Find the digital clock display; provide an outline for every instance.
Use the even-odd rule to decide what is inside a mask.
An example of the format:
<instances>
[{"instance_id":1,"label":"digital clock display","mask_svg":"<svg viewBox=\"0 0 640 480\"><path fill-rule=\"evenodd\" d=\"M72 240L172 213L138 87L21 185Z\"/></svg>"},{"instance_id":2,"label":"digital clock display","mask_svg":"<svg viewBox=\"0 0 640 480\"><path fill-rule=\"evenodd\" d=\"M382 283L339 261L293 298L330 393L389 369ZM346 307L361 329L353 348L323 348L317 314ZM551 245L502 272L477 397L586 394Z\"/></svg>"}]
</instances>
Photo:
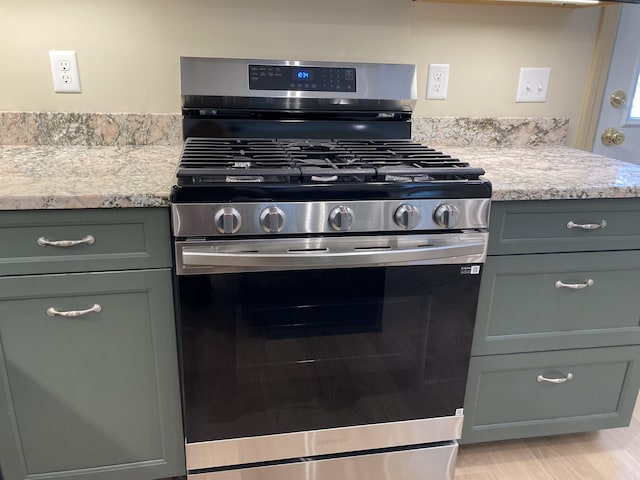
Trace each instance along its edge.
<instances>
[{"instance_id":1,"label":"digital clock display","mask_svg":"<svg viewBox=\"0 0 640 480\"><path fill-rule=\"evenodd\" d=\"M294 69L293 72L294 80L308 81L312 81L313 79L313 73L311 70L307 69Z\"/></svg>"},{"instance_id":2,"label":"digital clock display","mask_svg":"<svg viewBox=\"0 0 640 480\"><path fill-rule=\"evenodd\" d=\"M356 69L352 67L334 67L294 65L272 65L248 64L249 90L272 90L295 91L324 92L356 92Z\"/></svg>"}]
</instances>

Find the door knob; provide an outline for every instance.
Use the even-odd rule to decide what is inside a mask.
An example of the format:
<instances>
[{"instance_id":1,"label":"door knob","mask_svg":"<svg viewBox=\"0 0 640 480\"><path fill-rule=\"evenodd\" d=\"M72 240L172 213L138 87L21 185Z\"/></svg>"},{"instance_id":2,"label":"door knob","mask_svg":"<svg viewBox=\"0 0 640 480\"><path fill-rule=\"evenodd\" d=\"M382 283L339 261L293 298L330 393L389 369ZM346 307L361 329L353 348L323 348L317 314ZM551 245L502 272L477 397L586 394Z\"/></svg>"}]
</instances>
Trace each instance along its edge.
<instances>
[{"instance_id":1,"label":"door knob","mask_svg":"<svg viewBox=\"0 0 640 480\"><path fill-rule=\"evenodd\" d=\"M624 106L626 102L626 95L624 91L622 90L616 90L611 94L610 98L610 102L613 107L618 108Z\"/></svg>"},{"instance_id":2,"label":"door knob","mask_svg":"<svg viewBox=\"0 0 640 480\"><path fill-rule=\"evenodd\" d=\"M619 145L623 143L625 139L625 134L621 131L614 128L608 128L601 134L601 141L604 145L608 146L613 145Z\"/></svg>"}]
</instances>

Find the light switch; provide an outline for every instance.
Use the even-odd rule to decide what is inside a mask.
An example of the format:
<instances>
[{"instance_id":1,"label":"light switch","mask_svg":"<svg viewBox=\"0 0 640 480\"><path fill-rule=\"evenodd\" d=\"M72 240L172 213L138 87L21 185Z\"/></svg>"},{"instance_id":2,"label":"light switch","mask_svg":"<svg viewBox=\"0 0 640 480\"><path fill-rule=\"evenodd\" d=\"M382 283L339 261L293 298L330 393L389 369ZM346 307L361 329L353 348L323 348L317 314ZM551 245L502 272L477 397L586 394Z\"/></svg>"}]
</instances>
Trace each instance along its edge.
<instances>
[{"instance_id":1,"label":"light switch","mask_svg":"<svg viewBox=\"0 0 640 480\"><path fill-rule=\"evenodd\" d=\"M546 102L548 90L551 68L535 68L521 67L516 98L516 102L521 103L532 102L537 103Z\"/></svg>"}]
</instances>

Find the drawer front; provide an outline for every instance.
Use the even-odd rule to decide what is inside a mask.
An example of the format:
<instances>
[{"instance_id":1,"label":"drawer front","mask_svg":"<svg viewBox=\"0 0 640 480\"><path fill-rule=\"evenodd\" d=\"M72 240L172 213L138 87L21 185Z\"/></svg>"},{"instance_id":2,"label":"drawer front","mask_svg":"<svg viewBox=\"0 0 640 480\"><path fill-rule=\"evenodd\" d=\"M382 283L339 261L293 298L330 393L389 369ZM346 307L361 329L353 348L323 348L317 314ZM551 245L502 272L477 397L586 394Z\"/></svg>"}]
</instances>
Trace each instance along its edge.
<instances>
[{"instance_id":1,"label":"drawer front","mask_svg":"<svg viewBox=\"0 0 640 480\"><path fill-rule=\"evenodd\" d=\"M0 462L7 479L40 478L72 479L79 478L110 479L123 475L129 479L169 477L184 474L184 461L175 332L172 299L172 275L169 269L126 272L8 277L0 278ZM61 313L91 310L82 315L66 317Z\"/></svg>"},{"instance_id":2,"label":"drawer front","mask_svg":"<svg viewBox=\"0 0 640 480\"><path fill-rule=\"evenodd\" d=\"M492 356L471 358L464 410L465 416L462 441L466 443L585 431L629 425L640 383L640 371L637 364L640 360L640 346L631 346ZM560 380L572 377L563 383L551 383L540 378Z\"/></svg>"},{"instance_id":3,"label":"drawer front","mask_svg":"<svg viewBox=\"0 0 640 480\"><path fill-rule=\"evenodd\" d=\"M637 289L640 284L640 251L621 251L617 252L602 252L488 257L484 268L477 313L472 355L483 355L605 346L640 344L640 296Z\"/></svg>"},{"instance_id":4,"label":"drawer front","mask_svg":"<svg viewBox=\"0 0 640 480\"><path fill-rule=\"evenodd\" d=\"M171 265L169 211L165 208L149 209L58 210L26 211L0 211L0 275L7 275L137 269L167 267ZM80 241L77 245L61 246L47 242Z\"/></svg>"},{"instance_id":5,"label":"drawer front","mask_svg":"<svg viewBox=\"0 0 640 480\"><path fill-rule=\"evenodd\" d=\"M640 246L640 198L624 199L540 201L493 202L491 208L490 236L488 250L489 255L528 253L638 249ZM571 221L572 228L567 228ZM594 228L580 228L581 226Z\"/></svg>"},{"instance_id":6,"label":"drawer front","mask_svg":"<svg viewBox=\"0 0 640 480\"><path fill-rule=\"evenodd\" d=\"M246 468L193 474L188 476L189 480L303 480L307 479L320 480L346 479L357 480L453 480L458 448L458 444L454 441L425 448L409 449L320 459L316 458L303 461L274 465L250 466Z\"/></svg>"}]
</instances>

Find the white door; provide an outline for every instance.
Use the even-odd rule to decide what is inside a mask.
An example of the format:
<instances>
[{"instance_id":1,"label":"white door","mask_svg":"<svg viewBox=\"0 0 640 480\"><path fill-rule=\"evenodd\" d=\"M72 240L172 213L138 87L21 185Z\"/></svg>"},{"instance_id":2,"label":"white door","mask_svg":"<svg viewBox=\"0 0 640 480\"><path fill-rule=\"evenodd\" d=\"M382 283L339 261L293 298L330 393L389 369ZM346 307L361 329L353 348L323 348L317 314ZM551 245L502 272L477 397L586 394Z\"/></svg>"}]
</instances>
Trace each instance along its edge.
<instances>
[{"instance_id":1,"label":"white door","mask_svg":"<svg viewBox=\"0 0 640 480\"><path fill-rule=\"evenodd\" d=\"M621 160L640 164L640 4L626 4L622 8L614 49L599 118L598 127L592 150L596 153ZM611 97L616 90L621 90L626 96L625 104L618 106L612 106ZM602 134L608 129L610 136L605 141L608 145L602 142ZM620 136L617 132L622 132L624 139Z\"/></svg>"}]
</instances>

